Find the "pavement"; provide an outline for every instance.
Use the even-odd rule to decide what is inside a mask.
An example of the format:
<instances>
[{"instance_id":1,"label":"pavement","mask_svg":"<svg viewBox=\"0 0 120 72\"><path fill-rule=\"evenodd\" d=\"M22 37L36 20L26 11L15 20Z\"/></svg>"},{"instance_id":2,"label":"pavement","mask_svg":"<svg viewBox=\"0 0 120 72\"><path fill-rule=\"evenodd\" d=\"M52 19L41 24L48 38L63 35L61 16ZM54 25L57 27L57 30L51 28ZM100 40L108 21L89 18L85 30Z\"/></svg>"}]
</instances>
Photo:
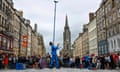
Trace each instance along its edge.
<instances>
[{"instance_id":1,"label":"pavement","mask_svg":"<svg viewBox=\"0 0 120 72\"><path fill-rule=\"evenodd\" d=\"M18 70L0 70L0 72L120 72L120 68L119 70L95 70L81 69L77 69L73 68L75 69L71 68L65 68L55 69L57 68L50 69L47 68L43 69L32 69Z\"/></svg>"}]
</instances>

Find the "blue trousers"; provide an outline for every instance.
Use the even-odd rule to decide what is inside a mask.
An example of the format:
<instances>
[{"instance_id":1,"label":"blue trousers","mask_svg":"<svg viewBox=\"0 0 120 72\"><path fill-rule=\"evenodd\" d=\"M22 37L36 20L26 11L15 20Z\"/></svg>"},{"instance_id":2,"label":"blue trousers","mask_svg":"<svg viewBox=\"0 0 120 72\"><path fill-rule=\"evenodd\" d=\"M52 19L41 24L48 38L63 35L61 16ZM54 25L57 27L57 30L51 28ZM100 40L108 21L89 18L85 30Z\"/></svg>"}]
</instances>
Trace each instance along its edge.
<instances>
[{"instance_id":1,"label":"blue trousers","mask_svg":"<svg viewBox=\"0 0 120 72\"><path fill-rule=\"evenodd\" d=\"M56 65L55 63L56 68L59 68L59 60L57 56L58 55L52 55L52 58L50 64L50 68L52 68L54 64L55 61Z\"/></svg>"}]
</instances>

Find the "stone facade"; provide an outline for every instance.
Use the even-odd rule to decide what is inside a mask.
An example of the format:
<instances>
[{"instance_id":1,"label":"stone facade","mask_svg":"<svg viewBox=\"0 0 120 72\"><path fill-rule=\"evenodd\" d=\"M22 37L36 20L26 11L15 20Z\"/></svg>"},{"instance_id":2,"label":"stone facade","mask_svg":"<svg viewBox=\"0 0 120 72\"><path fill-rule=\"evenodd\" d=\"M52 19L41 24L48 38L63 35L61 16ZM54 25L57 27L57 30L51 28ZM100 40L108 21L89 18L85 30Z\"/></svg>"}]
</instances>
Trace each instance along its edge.
<instances>
[{"instance_id":1,"label":"stone facade","mask_svg":"<svg viewBox=\"0 0 120 72\"><path fill-rule=\"evenodd\" d=\"M120 1L118 0L103 0L100 6L100 7L96 12L96 19L97 25L98 41L98 49L99 55L103 54L107 54L111 53L111 50L114 50L112 51L113 53L117 52L116 50L120 51L119 48L119 46L117 45L119 42L119 37L120 31L119 33L120 27L119 29L120 22L120 18L119 20L120 14Z\"/></svg>"},{"instance_id":2,"label":"stone facade","mask_svg":"<svg viewBox=\"0 0 120 72\"><path fill-rule=\"evenodd\" d=\"M105 12L106 20L105 18L106 22L107 36L108 41L109 53L113 53L120 52L120 0L108 0L110 1L106 1L104 5L105 7Z\"/></svg>"},{"instance_id":3,"label":"stone facade","mask_svg":"<svg viewBox=\"0 0 120 72\"><path fill-rule=\"evenodd\" d=\"M97 43L97 33L96 22L96 18L94 18L90 23L89 21L88 32L89 46L89 52L90 56L92 54L96 54L94 55L98 56L98 52Z\"/></svg>"},{"instance_id":4,"label":"stone facade","mask_svg":"<svg viewBox=\"0 0 120 72\"><path fill-rule=\"evenodd\" d=\"M89 46L88 33L88 24L85 24L83 28L82 41L82 56L84 56L88 54L89 54Z\"/></svg>"},{"instance_id":5,"label":"stone facade","mask_svg":"<svg viewBox=\"0 0 120 72\"><path fill-rule=\"evenodd\" d=\"M37 28L34 29L36 30L33 30L31 26L30 25L30 20L27 19L23 17L23 12L21 11L16 10L14 7L13 1L11 0L0 0L0 52L5 53L19 55L32 55L32 50L36 50L35 51L36 54L38 50L38 45L39 47L38 42L38 33L34 31L36 31L37 31ZM37 25L34 26L37 27ZM33 43L33 47L32 45Z\"/></svg>"},{"instance_id":6,"label":"stone facade","mask_svg":"<svg viewBox=\"0 0 120 72\"><path fill-rule=\"evenodd\" d=\"M102 2L99 9L96 11L96 16L97 30L98 44L98 55L101 55L109 53L108 52L108 46L107 43L108 45L107 38L107 34L106 36L107 32L106 27L105 15L105 11L104 2Z\"/></svg>"},{"instance_id":7,"label":"stone facade","mask_svg":"<svg viewBox=\"0 0 120 72\"><path fill-rule=\"evenodd\" d=\"M74 59L76 56L83 57L82 52L82 48L83 50L82 45L82 34L81 32L75 41L74 40L73 49L73 55Z\"/></svg>"},{"instance_id":8,"label":"stone facade","mask_svg":"<svg viewBox=\"0 0 120 72\"><path fill-rule=\"evenodd\" d=\"M41 57L46 55L46 50L44 46L43 36L39 34L38 39L38 50L39 48L38 53Z\"/></svg>"},{"instance_id":9,"label":"stone facade","mask_svg":"<svg viewBox=\"0 0 120 72\"><path fill-rule=\"evenodd\" d=\"M13 5L8 1L4 0L0 0L0 50L4 53L13 53L13 49L14 45L13 47L14 39L14 27L13 29L14 25L13 27L14 23L13 24L14 17L13 19L14 15L13 16L14 12Z\"/></svg>"}]
</instances>

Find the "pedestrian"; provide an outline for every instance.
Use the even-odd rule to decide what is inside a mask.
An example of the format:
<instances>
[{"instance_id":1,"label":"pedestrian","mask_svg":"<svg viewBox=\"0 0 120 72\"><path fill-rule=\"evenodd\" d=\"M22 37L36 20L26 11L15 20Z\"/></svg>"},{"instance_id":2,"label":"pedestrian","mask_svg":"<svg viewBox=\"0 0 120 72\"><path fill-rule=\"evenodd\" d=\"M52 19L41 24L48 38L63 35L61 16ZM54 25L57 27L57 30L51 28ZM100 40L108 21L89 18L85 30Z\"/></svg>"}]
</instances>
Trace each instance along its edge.
<instances>
[{"instance_id":1,"label":"pedestrian","mask_svg":"<svg viewBox=\"0 0 120 72\"><path fill-rule=\"evenodd\" d=\"M4 63L3 65L4 61L3 63L4 57L3 59L3 54L1 52L0 57L0 69L3 69L4 67Z\"/></svg>"},{"instance_id":2,"label":"pedestrian","mask_svg":"<svg viewBox=\"0 0 120 72\"><path fill-rule=\"evenodd\" d=\"M100 57L97 58L97 62L96 69L101 69L101 65L100 58Z\"/></svg>"},{"instance_id":3,"label":"pedestrian","mask_svg":"<svg viewBox=\"0 0 120 72\"><path fill-rule=\"evenodd\" d=\"M52 58L50 64L50 68L53 68L54 62L57 64L55 64L57 69L58 67L59 69L59 60L57 55L57 51L59 48L58 49L59 43L56 47L53 42L50 42L49 44L51 47L51 52Z\"/></svg>"},{"instance_id":4,"label":"pedestrian","mask_svg":"<svg viewBox=\"0 0 120 72\"><path fill-rule=\"evenodd\" d=\"M11 69L12 69L13 64L12 66L13 60L13 55L11 55L13 54L9 55L8 60L9 64L8 62L8 68Z\"/></svg>"},{"instance_id":5,"label":"pedestrian","mask_svg":"<svg viewBox=\"0 0 120 72\"><path fill-rule=\"evenodd\" d=\"M85 58L85 68L89 68L89 55L86 55Z\"/></svg>"},{"instance_id":6,"label":"pedestrian","mask_svg":"<svg viewBox=\"0 0 120 72\"><path fill-rule=\"evenodd\" d=\"M48 69L49 67L49 66L51 58L49 52L46 57L47 67Z\"/></svg>"},{"instance_id":7,"label":"pedestrian","mask_svg":"<svg viewBox=\"0 0 120 72\"><path fill-rule=\"evenodd\" d=\"M80 68L80 60L79 56L76 56L75 61L75 66L76 68Z\"/></svg>"},{"instance_id":8,"label":"pedestrian","mask_svg":"<svg viewBox=\"0 0 120 72\"><path fill-rule=\"evenodd\" d=\"M8 69L8 54L6 54L4 60L5 69Z\"/></svg>"}]
</instances>

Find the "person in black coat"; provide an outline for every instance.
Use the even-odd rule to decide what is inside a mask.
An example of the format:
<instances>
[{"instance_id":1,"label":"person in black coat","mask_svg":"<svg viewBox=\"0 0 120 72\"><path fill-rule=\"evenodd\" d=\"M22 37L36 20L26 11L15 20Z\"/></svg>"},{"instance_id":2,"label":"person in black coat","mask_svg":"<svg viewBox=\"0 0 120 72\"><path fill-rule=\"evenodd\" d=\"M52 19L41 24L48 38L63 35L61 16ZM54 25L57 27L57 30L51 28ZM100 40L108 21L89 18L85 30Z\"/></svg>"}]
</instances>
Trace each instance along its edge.
<instances>
[{"instance_id":1,"label":"person in black coat","mask_svg":"<svg viewBox=\"0 0 120 72\"><path fill-rule=\"evenodd\" d=\"M102 56L100 58L101 65L101 69L105 69L105 58L106 57Z\"/></svg>"},{"instance_id":2,"label":"person in black coat","mask_svg":"<svg viewBox=\"0 0 120 72\"><path fill-rule=\"evenodd\" d=\"M75 59L75 64L76 68L80 68L80 58L77 56Z\"/></svg>"},{"instance_id":3,"label":"person in black coat","mask_svg":"<svg viewBox=\"0 0 120 72\"><path fill-rule=\"evenodd\" d=\"M4 68L3 61L4 59L2 54L0 54L0 69L3 69Z\"/></svg>"}]
</instances>

